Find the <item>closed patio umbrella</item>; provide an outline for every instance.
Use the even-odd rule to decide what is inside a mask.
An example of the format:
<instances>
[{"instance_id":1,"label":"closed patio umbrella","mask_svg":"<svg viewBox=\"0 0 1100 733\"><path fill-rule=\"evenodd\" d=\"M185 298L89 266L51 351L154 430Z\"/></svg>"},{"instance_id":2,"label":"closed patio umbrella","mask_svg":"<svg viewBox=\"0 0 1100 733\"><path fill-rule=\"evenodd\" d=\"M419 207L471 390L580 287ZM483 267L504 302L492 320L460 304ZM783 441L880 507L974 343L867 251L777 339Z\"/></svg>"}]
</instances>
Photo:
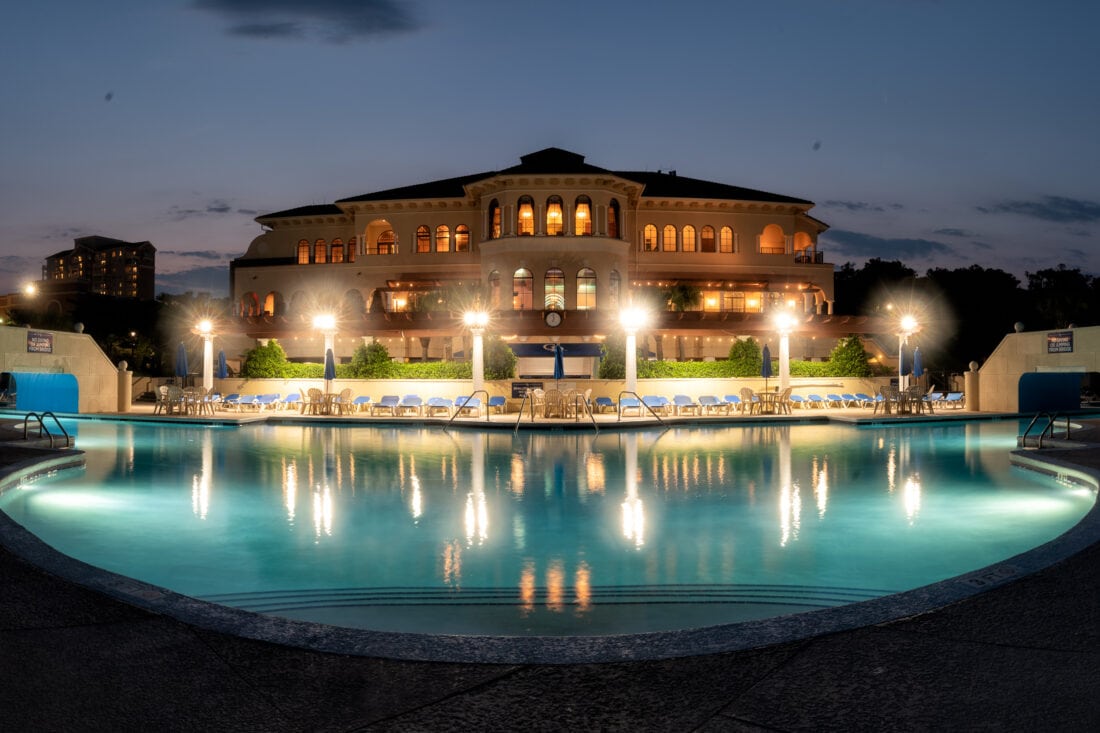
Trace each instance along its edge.
<instances>
[{"instance_id":1,"label":"closed patio umbrella","mask_svg":"<svg viewBox=\"0 0 1100 733\"><path fill-rule=\"evenodd\" d=\"M228 368L224 350L220 350L218 356L218 362L215 376L219 379L226 379L228 376Z\"/></svg>"},{"instance_id":2,"label":"closed patio umbrella","mask_svg":"<svg viewBox=\"0 0 1100 733\"><path fill-rule=\"evenodd\" d=\"M764 344L762 351L762 359L761 376L765 378L765 392L768 388L768 380L772 375L772 368L770 348L767 344Z\"/></svg>"},{"instance_id":3,"label":"closed patio umbrella","mask_svg":"<svg viewBox=\"0 0 1100 733\"><path fill-rule=\"evenodd\" d=\"M912 375L917 378L921 377L923 373L922 357L918 346L913 350L912 365Z\"/></svg>"},{"instance_id":4,"label":"closed patio umbrella","mask_svg":"<svg viewBox=\"0 0 1100 733\"><path fill-rule=\"evenodd\" d=\"M187 352L184 343L180 342L178 346L175 362L175 376L184 381L187 377L189 372Z\"/></svg>"},{"instance_id":5,"label":"closed patio umbrella","mask_svg":"<svg viewBox=\"0 0 1100 733\"><path fill-rule=\"evenodd\" d=\"M331 381L336 378L336 374L334 356L332 349L327 349L325 354L324 377L326 383L325 388L326 393L331 393Z\"/></svg>"},{"instance_id":6,"label":"closed patio umbrella","mask_svg":"<svg viewBox=\"0 0 1100 733\"><path fill-rule=\"evenodd\" d=\"M554 353L553 376L556 382L565 377L564 362L564 350L561 344L555 344L554 349Z\"/></svg>"}]
</instances>

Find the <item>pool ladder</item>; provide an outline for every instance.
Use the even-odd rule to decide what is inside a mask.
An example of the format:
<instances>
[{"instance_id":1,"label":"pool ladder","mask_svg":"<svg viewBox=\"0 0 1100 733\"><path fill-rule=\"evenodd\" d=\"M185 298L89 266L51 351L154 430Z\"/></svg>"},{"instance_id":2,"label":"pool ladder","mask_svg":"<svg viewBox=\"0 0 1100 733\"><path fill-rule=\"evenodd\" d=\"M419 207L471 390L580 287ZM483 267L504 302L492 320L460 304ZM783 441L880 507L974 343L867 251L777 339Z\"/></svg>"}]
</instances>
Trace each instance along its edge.
<instances>
[{"instance_id":1,"label":"pool ladder","mask_svg":"<svg viewBox=\"0 0 1100 733\"><path fill-rule=\"evenodd\" d=\"M23 426L23 436L24 440L28 440L28 428L32 417L36 420L39 428L38 437L48 436L50 441L50 447L53 448L55 436L45 425L44 418L48 417L52 419L65 438L65 447L68 448L72 447L71 438L54 413L49 410L40 414L35 412L30 412L25 416Z\"/></svg>"},{"instance_id":2,"label":"pool ladder","mask_svg":"<svg viewBox=\"0 0 1100 733\"><path fill-rule=\"evenodd\" d=\"M1042 449L1044 437L1054 438L1055 423L1060 417L1064 417L1065 423L1065 439L1069 441L1071 428L1069 416L1056 413L1039 412L1032 419L1023 433L1017 439L1017 447L1022 448L1029 447L1029 438L1036 448ZM1030 436L1031 432L1042 418L1046 418L1046 422L1037 436Z\"/></svg>"}]
</instances>

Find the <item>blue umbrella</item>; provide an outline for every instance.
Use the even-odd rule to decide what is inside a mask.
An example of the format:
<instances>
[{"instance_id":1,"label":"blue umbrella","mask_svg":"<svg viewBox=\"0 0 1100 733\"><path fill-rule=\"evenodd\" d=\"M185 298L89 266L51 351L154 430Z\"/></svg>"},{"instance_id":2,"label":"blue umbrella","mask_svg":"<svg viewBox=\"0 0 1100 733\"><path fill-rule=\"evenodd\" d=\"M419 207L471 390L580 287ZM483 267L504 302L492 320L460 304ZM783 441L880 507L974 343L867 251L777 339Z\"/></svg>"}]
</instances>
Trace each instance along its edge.
<instances>
[{"instance_id":1,"label":"blue umbrella","mask_svg":"<svg viewBox=\"0 0 1100 733\"><path fill-rule=\"evenodd\" d=\"M186 348L183 342L179 342L175 362L175 376L185 380L189 372Z\"/></svg>"},{"instance_id":2,"label":"blue umbrella","mask_svg":"<svg viewBox=\"0 0 1100 733\"><path fill-rule=\"evenodd\" d=\"M899 376L904 376L909 375L912 371L912 354L903 347L900 351L899 357L900 361L899 368Z\"/></svg>"},{"instance_id":3,"label":"blue umbrella","mask_svg":"<svg viewBox=\"0 0 1100 733\"><path fill-rule=\"evenodd\" d=\"M226 379L228 376L228 368L224 350L219 350L217 369L215 375L218 379Z\"/></svg>"},{"instance_id":4,"label":"blue umbrella","mask_svg":"<svg viewBox=\"0 0 1100 733\"><path fill-rule=\"evenodd\" d=\"M555 344L554 349L554 355L553 376L556 382L565 376L564 363L564 348L559 344Z\"/></svg>"},{"instance_id":5,"label":"blue umbrella","mask_svg":"<svg viewBox=\"0 0 1100 733\"><path fill-rule=\"evenodd\" d=\"M336 378L335 361L332 349L327 349L325 354L324 377L325 381L330 381Z\"/></svg>"},{"instance_id":6,"label":"blue umbrella","mask_svg":"<svg viewBox=\"0 0 1100 733\"><path fill-rule=\"evenodd\" d=\"M767 381L773 374L772 369L771 354L768 344L764 344L762 351L762 359L761 376L765 378L765 391L768 387L768 383Z\"/></svg>"},{"instance_id":7,"label":"blue umbrella","mask_svg":"<svg viewBox=\"0 0 1100 733\"><path fill-rule=\"evenodd\" d=\"M913 352L912 361L912 375L917 378L921 377L923 374L922 358L918 347L916 347Z\"/></svg>"}]
</instances>

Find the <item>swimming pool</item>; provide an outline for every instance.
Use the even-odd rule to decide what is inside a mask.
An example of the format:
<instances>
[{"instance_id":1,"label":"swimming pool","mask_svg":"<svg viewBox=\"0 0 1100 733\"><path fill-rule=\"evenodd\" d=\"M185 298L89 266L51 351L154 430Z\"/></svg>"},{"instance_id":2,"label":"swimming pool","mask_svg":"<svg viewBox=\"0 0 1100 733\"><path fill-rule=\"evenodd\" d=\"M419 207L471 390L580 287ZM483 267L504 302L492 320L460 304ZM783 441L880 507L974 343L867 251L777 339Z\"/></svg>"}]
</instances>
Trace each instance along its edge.
<instances>
[{"instance_id":1,"label":"swimming pool","mask_svg":"<svg viewBox=\"0 0 1100 733\"><path fill-rule=\"evenodd\" d=\"M647 633L745 622L849 604L926 585L1004 560L1053 538L1078 522L1094 503L1093 492L1008 465L1019 427L1015 420L856 427L810 423L604 432L486 432L420 427L338 427L274 424L222 427L82 420L66 423L87 455L87 467L4 493L0 509L53 547L87 563L198 598L269 615L347 627L396 632L534 637Z\"/></svg>"}]
</instances>

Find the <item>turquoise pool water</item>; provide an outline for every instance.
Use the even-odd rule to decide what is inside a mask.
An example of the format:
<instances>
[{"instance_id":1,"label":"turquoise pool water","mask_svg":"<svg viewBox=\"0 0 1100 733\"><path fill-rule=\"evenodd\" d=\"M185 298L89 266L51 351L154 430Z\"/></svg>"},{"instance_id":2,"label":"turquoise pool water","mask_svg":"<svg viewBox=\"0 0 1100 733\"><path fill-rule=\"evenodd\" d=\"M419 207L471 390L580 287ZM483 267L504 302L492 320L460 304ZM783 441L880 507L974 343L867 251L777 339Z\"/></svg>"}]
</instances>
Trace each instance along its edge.
<instances>
[{"instance_id":1,"label":"turquoise pool water","mask_svg":"<svg viewBox=\"0 0 1100 733\"><path fill-rule=\"evenodd\" d=\"M87 468L10 490L0 497L0 508L56 549L96 566L224 605L292 618L375 630L494 635L593 635L678 629L738 622L851 603L925 585L995 563L1048 541L1077 523L1095 502L1093 492L1008 465L1020 424L1011 420L857 427L813 423L609 432L484 432L413 427L338 427L262 424L225 428L85 420L66 423L87 455Z\"/></svg>"}]
</instances>

